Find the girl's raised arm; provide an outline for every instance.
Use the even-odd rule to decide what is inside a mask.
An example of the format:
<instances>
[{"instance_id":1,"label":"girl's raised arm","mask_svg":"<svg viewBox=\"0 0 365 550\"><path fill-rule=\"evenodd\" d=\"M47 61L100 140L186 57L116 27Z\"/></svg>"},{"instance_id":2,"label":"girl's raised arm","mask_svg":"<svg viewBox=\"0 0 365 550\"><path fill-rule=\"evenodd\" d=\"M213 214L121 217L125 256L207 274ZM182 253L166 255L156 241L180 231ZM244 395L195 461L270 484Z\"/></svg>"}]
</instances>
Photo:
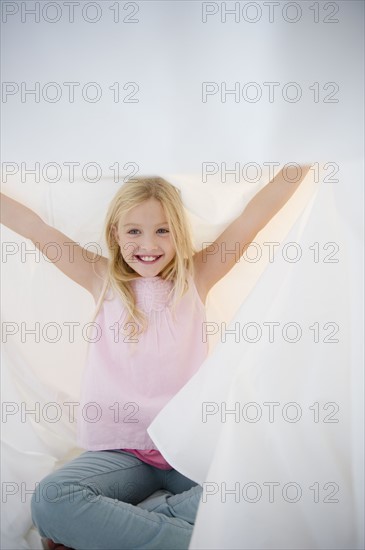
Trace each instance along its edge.
<instances>
[{"instance_id":1,"label":"girl's raised arm","mask_svg":"<svg viewBox=\"0 0 365 550\"><path fill-rule=\"evenodd\" d=\"M234 220L214 242L194 255L195 275L195 281L201 296L206 296L210 289L233 268L237 260L236 254L223 254L224 250L236 250L236 245L239 245L239 257L241 257L259 231L263 229L273 217L286 203L300 185L310 169L312 165L302 165L299 179L296 180L298 173L295 167L287 168L284 175L283 169L264 187L252 198L238 218Z\"/></svg>"},{"instance_id":2,"label":"girl's raised arm","mask_svg":"<svg viewBox=\"0 0 365 550\"><path fill-rule=\"evenodd\" d=\"M32 241L37 248L67 276L90 292L96 301L100 294L105 274L106 275L108 259L97 254L92 254L62 233L46 223L32 210L11 198L1 193L1 223L22 236ZM47 247L47 243L55 243L61 252L55 256L54 247Z\"/></svg>"}]
</instances>

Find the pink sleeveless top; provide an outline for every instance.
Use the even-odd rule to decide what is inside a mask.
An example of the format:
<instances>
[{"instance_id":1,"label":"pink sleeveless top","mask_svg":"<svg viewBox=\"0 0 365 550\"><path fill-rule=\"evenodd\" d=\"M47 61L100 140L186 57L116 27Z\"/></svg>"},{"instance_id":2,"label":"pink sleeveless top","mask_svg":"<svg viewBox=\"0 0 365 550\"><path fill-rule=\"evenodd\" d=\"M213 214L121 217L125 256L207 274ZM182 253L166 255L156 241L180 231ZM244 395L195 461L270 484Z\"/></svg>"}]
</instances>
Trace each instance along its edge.
<instances>
[{"instance_id":1,"label":"pink sleeveless top","mask_svg":"<svg viewBox=\"0 0 365 550\"><path fill-rule=\"evenodd\" d=\"M205 318L205 307L199 296L193 278L188 274L189 288L175 308L175 319L170 306L172 299L168 295L173 285L172 281L166 281L159 277L139 277L131 282L138 308L145 312L148 322L148 328L140 335L135 334L135 325L131 325L127 333L119 332L120 326L124 326L128 313L120 297L109 288L92 328L88 333L88 350L81 388L81 396L77 420L77 441L79 446L88 450L123 450L131 452L144 461L162 469L172 468L159 452L147 432L148 427L158 413L198 370L208 353L208 343L202 341L202 329Z\"/></svg>"}]
</instances>

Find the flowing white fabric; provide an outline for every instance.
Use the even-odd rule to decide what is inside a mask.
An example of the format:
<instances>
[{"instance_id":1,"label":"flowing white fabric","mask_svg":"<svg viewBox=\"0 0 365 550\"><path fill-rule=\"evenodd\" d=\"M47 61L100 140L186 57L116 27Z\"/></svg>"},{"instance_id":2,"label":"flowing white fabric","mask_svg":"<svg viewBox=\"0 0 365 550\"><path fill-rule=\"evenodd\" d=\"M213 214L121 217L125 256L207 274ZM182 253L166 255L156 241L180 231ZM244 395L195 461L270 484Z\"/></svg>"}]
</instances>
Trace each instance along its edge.
<instances>
[{"instance_id":1,"label":"flowing white fabric","mask_svg":"<svg viewBox=\"0 0 365 550\"><path fill-rule=\"evenodd\" d=\"M353 198L361 196L361 180L354 171L347 170L339 184L321 185L276 252L274 261L267 268L227 328L220 324L221 341L196 375L162 411L149 428L149 433L171 464L204 487L190 548L208 549L362 548L363 476L363 398L361 288L362 252L359 210ZM284 253L291 243L299 243L301 258L289 264ZM323 250L316 259L314 242ZM241 288L236 282L235 292L238 296ZM351 183L351 197L346 191Z\"/></svg>"},{"instance_id":2,"label":"flowing white fabric","mask_svg":"<svg viewBox=\"0 0 365 550\"><path fill-rule=\"evenodd\" d=\"M158 416L149 431L173 466L205 486L206 503L201 502L191 548L321 548L360 547L362 482L361 473L361 402L360 337L361 326L359 284L360 175L361 165L344 165L341 184L315 183L312 170L284 208L255 239L255 244L222 281L213 288L207 299L207 326L210 354L198 373ZM93 313L93 300L86 291L68 279L41 254L25 254L25 249L36 251L32 243L2 226L3 259L2 282L9 291L4 294L2 307L3 353L2 378L3 407L2 412L3 548L40 548L39 536L31 527L30 496L36 481L80 452L75 443L75 424L71 403L77 403L86 344L82 332ZM106 251L101 233L103 212L119 185L88 186L88 211L77 211L84 197L85 185L76 183L65 194L63 185L13 187L7 192L36 210L44 219L84 246L97 242ZM268 173L256 184L232 184L228 196L220 183L197 187L198 175L164 175L180 189L197 245L211 242L238 215L251 197L267 182ZM223 482L228 490L238 484L255 483L267 491L269 482L280 482L273 504L262 499L254 505L227 493L225 503L221 500ZM303 488L303 498L297 504L279 500L283 486L290 481ZM283 326L290 322L300 324L303 334L297 343L289 343L283 339ZM314 503L309 499L319 493L319 498L330 497L335 485L323 487L325 483L337 483L340 503ZM254 424L243 420L242 407L252 401L258 406L246 410L251 418L262 408L262 418ZM299 410L286 405L295 401L302 409L302 418L294 424L283 420L283 410L290 418ZM237 322L241 333L236 344L229 331L223 344L223 322L228 330ZM231 413L221 422L222 403L232 410L239 402L240 422ZM323 418L335 410L325 403L336 403L340 409L332 417L339 423L323 423ZM269 406L262 403L278 402L273 423L267 422ZM276 322L273 343L269 343L266 322ZM322 343L333 331L336 322L338 343ZM38 337L25 333L39 323ZM260 328L263 336L255 344L244 340L255 339ZM288 261L297 255L299 246L303 256L295 263ZM295 329L288 327L287 339L295 339ZM280 243L271 258L269 243ZM351 182L353 194L346 194L346 182ZM206 422L202 422L202 403L205 403ZM293 498L294 486L288 488L288 499ZM75 323L73 340L70 336L70 323ZM326 263L323 258L338 259L338 263ZM249 322L250 327L243 337L242 327ZM316 334L320 342L312 343Z\"/></svg>"}]
</instances>

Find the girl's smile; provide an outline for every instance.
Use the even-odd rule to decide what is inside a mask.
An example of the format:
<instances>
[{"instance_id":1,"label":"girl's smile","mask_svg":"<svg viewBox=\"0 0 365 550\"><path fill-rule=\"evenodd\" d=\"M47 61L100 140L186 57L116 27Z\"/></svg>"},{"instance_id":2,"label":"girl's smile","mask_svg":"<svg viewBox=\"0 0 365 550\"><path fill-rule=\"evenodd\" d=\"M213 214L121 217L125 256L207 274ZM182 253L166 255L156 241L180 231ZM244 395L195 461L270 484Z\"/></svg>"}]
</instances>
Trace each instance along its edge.
<instances>
[{"instance_id":1,"label":"girl's smile","mask_svg":"<svg viewBox=\"0 0 365 550\"><path fill-rule=\"evenodd\" d=\"M135 258L142 263L147 264L152 264L157 263L157 262L163 255L154 256L150 256L134 255Z\"/></svg>"}]
</instances>

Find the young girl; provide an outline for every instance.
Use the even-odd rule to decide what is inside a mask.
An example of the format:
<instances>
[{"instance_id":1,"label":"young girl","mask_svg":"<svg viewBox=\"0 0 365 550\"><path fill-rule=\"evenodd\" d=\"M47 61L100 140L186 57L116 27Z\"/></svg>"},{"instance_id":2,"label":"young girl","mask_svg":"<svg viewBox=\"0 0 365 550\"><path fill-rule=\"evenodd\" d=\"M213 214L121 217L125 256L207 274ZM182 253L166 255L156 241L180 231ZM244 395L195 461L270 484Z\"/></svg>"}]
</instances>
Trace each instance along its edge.
<instances>
[{"instance_id":1,"label":"young girl","mask_svg":"<svg viewBox=\"0 0 365 550\"><path fill-rule=\"evenodd\" d=\"M213 243L214 254L206 254L207 250L194 251L190 230L179 191L161 177L136 178L122 185L110 205L106 216L105 235L110 258L95 255L92 259L74 242L74 256L70 262L69 247L71 239L47 224L32 211L2 194L2 223L30 240L42 250L47 242L56 242L64 253L55 265L65 274L90 292L96 303L94 334L89 345L77 421L78 443L85 452L43 479L34 492L31 503L32 519L48 548L98 549L188 549L202 488L172 468L166 461L148 435L147 428L157 414L199 368L207 355L207 344L201 338L202 324L205 320L205 300L210 289L232 269L238 259L232 254L222 255L220 247L224 244L226 250L233 250L239 241L241 256L257 234L291 197L311 167L306 166L282 171L252 199L243 211Z\"/></svg>"}]
</instances>

